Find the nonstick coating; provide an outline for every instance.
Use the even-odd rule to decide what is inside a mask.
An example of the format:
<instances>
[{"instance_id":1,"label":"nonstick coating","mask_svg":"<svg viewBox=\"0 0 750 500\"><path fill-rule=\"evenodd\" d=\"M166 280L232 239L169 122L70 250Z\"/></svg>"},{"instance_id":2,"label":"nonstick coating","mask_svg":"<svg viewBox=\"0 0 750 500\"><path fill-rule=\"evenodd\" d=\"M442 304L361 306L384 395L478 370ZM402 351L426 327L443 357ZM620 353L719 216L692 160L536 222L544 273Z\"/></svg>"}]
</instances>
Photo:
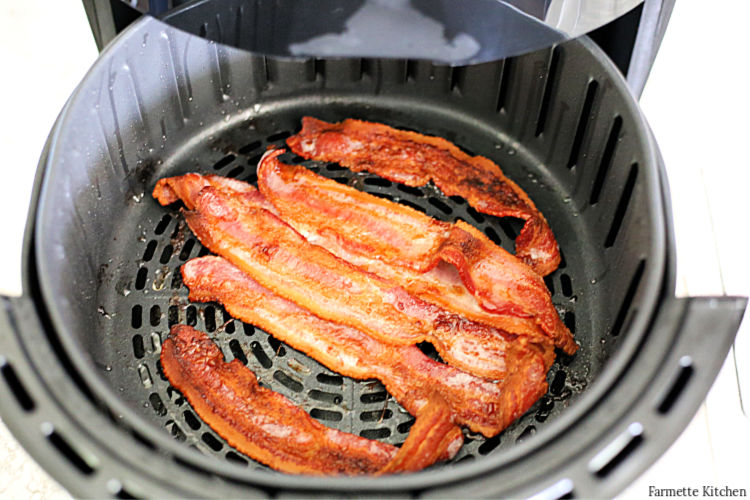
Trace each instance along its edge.
<instances>
[{"instance_id":1,"label":"nonstick coating","mask_svg":"<svg viewBox=\"0 0 750 500\"><path fill-rule=\"evenodd\" d=\"M256 163L267 145L282 145L306 114L329 120L361 118L447 138L466 151L491 158L528 193L548 219L565 257L559 269L546 279L558 311L582 347L572 358L561 354L549 374L550 390L530 411L495 439L471 435L454 462L483 459L513 450L519 442L537 440L596 379L627 333L642 330L651 316L664 272L664 227L655 155L645 125L616 71L590 43L577 41L514 59L470 67L451 68L412 61L274 60L253 56L192 37L149 20L141 22L110 46L69 104L55 138L40 194L35 240L41 290L65 351L97 396L115 408L118 422L150 436L155 428L206 454L206 460L230 461L254 468L265 468L240 455L197 418L183 398L166 382L158 363L159 348L172 323L187 323L209 332L229 359L238 358L256 372L263 384L286 395L326 425L393 443L403 442L412 418L375 382L342 378L259 330L232 319L216 304L190 304L177 270L187 259L205 253L176 211L160 207L149 195L158 178L194 171L227 175L254 183ZM300 162L326 176L415 207L443 220L464 219L511 251L520 223L479 214L458 198L447 198L433 187L405 188L368 174L354 174L333 165L304 161L289 154L286 161Z\"/></svg>"}]
</instances>

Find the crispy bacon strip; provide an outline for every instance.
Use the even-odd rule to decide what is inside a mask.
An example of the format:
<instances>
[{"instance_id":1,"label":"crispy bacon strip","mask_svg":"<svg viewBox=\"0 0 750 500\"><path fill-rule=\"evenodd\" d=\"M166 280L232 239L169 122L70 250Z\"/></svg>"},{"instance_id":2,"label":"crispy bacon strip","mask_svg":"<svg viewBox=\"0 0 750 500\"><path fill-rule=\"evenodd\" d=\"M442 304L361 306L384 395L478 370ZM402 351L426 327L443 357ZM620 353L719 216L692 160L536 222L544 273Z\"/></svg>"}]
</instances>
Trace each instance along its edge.
<instances>
[{"instance_id":1,"label":"crispy bacon strip","mask_svg":"<svg viewBox=\"0 0 750 500\"><path fill-rule=\"evenodd\" d=\"M215 301L221 303L232 316L261 327L278 339L303 352L332 370L355 379L378 379L401 405L413 415L419 415L433 394L439 395L453 414L455 422L490 437L496 435L527 410L546 390L546 372L552 361L552 348L544 350L520 339L510 344L506 356L509 372L500 384L470 375L448 365L433 361L414 346L389 346L353 328L324 320L268 290L223 258L207 256L188 261L182 268L183 281L190 291L189 300L204 302ZM505 399L506 391L520 396Z\"/></svg>"},{"instance_id":2,"label":"crispy bacon strip","mask_svg":"<svg viewBox=\"0 0 750 500\"><path fill-rule=\"evenodd\" d=\"M543 276L553 272L560 263L560 255L556 240L544 217L524 191L504 175L498 165L481 156L470 156L445 139L392 128L382 124L349 119L333 124L310 117L303 117L302 131L286 140L292 151L305 158L338 163L355 171L369 171L392 181L412 186L421 186L431 181L448 196L458 195L466 199L470 205L480 212L501 217L511 216L525 220L525 225L516 240L516 255Z\"/></svg>"},{"instance_id":3,"label":"crispy bacon strip","mask_svg":"<svg viewBox=\"0 0 750 500\"><path fill-rule=\"evenodd\" d=\"M453 224L437 220L411 208L360 191L325 178L302 167L281 163L277 158L284 150L268 151L261 160L258 169L258 185L265 198L273 204L283 219L312 242L325 248L337 256L362 268L392 281L416 296L456 312L469 319L487 324L515 334L539 336L539 327L570 355L578 348L570 332L560 319L543 281L531 268L487 238L484 234L462 221ZM451 267L441 263L453 264L459 273L451 272Z\"/></svg>"},{"instance_id":4,"label":"crispy bacon strip","mask_svg":"<svg viewBox=\"0 0 750 500\"><path fill-rule=\"evenodd\" d=\"M500 379L505 375L504 354L513 335L466 319L410 295L405 290L336 257L326 250L311 243L259 203L253 204L248 196L243 198L232 196L209 184L185 204L195 209L184 212L188 225L202 243L212 251L226 258L271 291L309 310L321 318L354 327L384 342L394 345L411 345L425 341L431 341L446 362L470 373L492 379ZM168 201L188 190L177 187L182 177L159 180L154 191L156 199ZM172 190L174 194L167 194L164 190Z\"/></svg>"},{"instance_id":5,"label":"crispy bacon strip","mask_svg":"<svg viewBox=\"0 0 750 500\"><path fill-rule=\"evenodd\" d=\"M417 432L409 436L401 451L394 446L325 427L282 395L259 385L253 372L236 359L226 364L219 348L204 333L184 325L175 325L163 345L161 359L164 372L171 384L181 392L203 420L232 446L252 458L282 472L317 475L390 473L413 471L430 465L439 459L452 458L461 446L464 437L451 421L450 412L442 401L435 399L418 416L414 426Z\"/></svg>"}]
</instances>

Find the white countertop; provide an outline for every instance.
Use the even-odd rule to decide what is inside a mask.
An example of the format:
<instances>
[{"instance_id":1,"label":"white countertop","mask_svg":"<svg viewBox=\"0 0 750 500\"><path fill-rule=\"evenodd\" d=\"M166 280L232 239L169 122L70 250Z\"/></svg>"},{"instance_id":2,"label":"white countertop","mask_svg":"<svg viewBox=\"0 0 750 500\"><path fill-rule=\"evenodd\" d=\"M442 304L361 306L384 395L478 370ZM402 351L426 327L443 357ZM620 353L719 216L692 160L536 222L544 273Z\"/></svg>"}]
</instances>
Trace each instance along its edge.
<instances>
[{"instance_id":1,"label":"white countertop","mask_svg":"<svg viewBox=\"0 0 750 500\"><path fill-rule=\"evenodd\" d=\"M641 102L664 156L671 186L677 244L678 295L750 294L750 271L743 259L750 248L750 233L747 220L750 213L750 121L750 105L745 34L750 28L743 23L750 18L750 2L718 0L710 2L678 2ZM0 81L0 147L4 160L0 211L3 215L4 244L0 246L0 294L20 294L21 242L36 164L47 134L64 102L98 55L81 2L76 0L0 2L0 67L5 69ZM659 488L708 485L750 489L750 352L750 321L744 322L734 347L708 397L686 431L662 458L620 496L627 499L647 497L649 484ZM62 499L70 496L29 458L0 421L0 499ZM739 385L743 385L747 414L741 408ZM718 14L731 7L738 14L724 18Z\"/></svg>"}]
</instances>

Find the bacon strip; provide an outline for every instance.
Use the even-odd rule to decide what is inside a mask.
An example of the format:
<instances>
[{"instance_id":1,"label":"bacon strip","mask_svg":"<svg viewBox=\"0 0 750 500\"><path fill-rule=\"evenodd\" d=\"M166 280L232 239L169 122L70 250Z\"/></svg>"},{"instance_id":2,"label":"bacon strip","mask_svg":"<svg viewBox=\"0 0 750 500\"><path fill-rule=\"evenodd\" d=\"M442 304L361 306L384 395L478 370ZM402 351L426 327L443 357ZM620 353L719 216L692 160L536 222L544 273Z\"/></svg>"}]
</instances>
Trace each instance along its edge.
<instances>
[{"instance_id":1,"label":"bacon strip","mask_svg":"<svg viewBox=\"0 0 750 500\"><path fill-rule=\"evenodd\" d=\"M553 272L560 263L560 255L556 240L544 217L524 191L504 175L498 165L481 156L470 156L445 139L399 130L380 124L350 119L333 124L310 117L303 117L302 131L286 140L293 152L305 158L338 163L355 171L369 171L392 181L412 186L421 186L431 181L448 196L458 195L466 199L470 205L480 212L501 217L511 216L523 219L526 223L516 240L516 255L543 276Z\"/></svg>"},{"instance_id":2,"label":"bacon strip","mask_svg":"<svg viewBox=\"0 0 750 500\"><path fill-rule=\"evenodd\" d=\"M495 244L475 228L461 221L453 224L437 220L411 208L360 191L325 178L302 167L281 163L277 158L284 150L268 151L261 160L258 169L258 186L264 196L279 212L281 217L310 241L327 249L335 255L368 271L390 280L416 296L456 312L469 319L490 325L515 334L539 336L539 327L570 355L578 348L570 332L560 319L542 279L528 266ZM454 272L442 263L454 264L459 274Z\"/></svg>"},{"instance_id":3,"label":"bacon strip","mask_svg":"<svg viewBox=\"0 0 750 500\"><path fill-rule=\"evenodd\" d=\"M221 303L232 316L261 327L278 339L303 352L332 370L355 379L378 379L401 405L413 415L419 415L434 394L439 395L453 414L455 422L490 437L496 435L527 410L546 390L546 372L552 361L551 347L545 351L520 339L510 344L506 356L509 372L502 382L498 384L462 372L448 365L433 361L414 346L389 346L353 328L324 320L263 287L232 264L220 257L208 256L191 260L182 267L183 281L189 289L191 301L207 302L214 301ZM505 393L513 393L519 397L506 398Z\"/></svg>"},{"instance_id":4,"label":"bacon strip","mask_svg":"<svg viewBox=\"0 0 750 500\"><path fill-rule=\"evenodd\" d=\"M185 204L195 209L184 213L189 226L204 246L229 260L269 290L309 310L321 318L354 327L384 342L394 345L411 345L426 341L432 342L445 361L472 374L499 380L505 375L504 354L514 335L468 320L408 294L405 290L336 257L326 250L311 243L259 203L253 204L248 196L242 199L227 194L208 184ZM167 201L187 191L178 186L182 178L160 179L154 191L155 198ZM174 194L165 194L164 190L172 190Z\"/></svg>"},{"instance_id":5,"label":"bacon strip","mask_svg":"<svg viewBox=\"0 0 750 500\"><path fill-rule=\"evenodd\" d=\"M232 446L250 457L282 472L316 475L386 473L413 471L430 465L441 458L452 458L461 446L464 437L450 420L450 412L440 400L433 400L417 418L414 435L410 434L401 450L394 446L325 427L282 395L259 385L253 372L236 359L226 364L219 348L204 333L184 325L175 325L163 345L161 359L164 372L171 384L182 393L203 420Z\"/></svg>"}]
</instances>

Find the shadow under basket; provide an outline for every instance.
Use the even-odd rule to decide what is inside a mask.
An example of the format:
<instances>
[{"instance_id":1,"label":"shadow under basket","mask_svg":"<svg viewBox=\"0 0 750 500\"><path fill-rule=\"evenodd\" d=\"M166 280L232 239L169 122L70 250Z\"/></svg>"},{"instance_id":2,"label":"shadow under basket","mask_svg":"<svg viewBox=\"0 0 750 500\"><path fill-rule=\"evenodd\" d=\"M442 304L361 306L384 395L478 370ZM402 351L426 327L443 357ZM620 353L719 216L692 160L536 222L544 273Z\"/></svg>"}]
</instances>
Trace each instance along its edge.
<instances>
[{"instance_id":1,"label":"shadow under basket","mask_svg":"<svg viewBox=\"0 0 750 500\"><path fill-rule=\"evenodd\" d=\"M281 60L252 55L143 18L122 33L104 52L72 96L53 129L40 162L26 234L23 297L1 299L0 392L2 419L38 462L75 495L119 498L172 496L211 497L307 495L478 496L602 497L614 495L645 469L677 438L699 406L727 354L745 307L744 298L674 298L675 268L667 185L654 140L615 66L586 38L516 58L469 67L450 67L405 60ZM545 279L559 313L582 347L573 357L560 353L548 376L549 390L525 415L492 440L466 433L466 443L455 459L417 473L382 477L308 477L279 474L237 452L200 420L182 396L168 384L159 364L160 347L171 325L182 322L208 332L229 359L238 359L253 370L264 385L285 395L325 425L394 444L403 443L413 419L376 381L358 381L340 376L257 328L232 318L217 304L190 304L178 268L190 258L207 254L176 211L160 207L149 195L158 178L195 171L224 175L255 183L258 158L269 145L282 146L306 114L330 121L359 118L446 138L469 153L490 157L528 193L550 222L564 257L559 269ZM520 221L479 214L458 197L447 197L431 185L413 188L330 164L308 161L288 153L283 160L302 164L320 174L447 221L463 219L512 252Z\"/></svg>"}]
</instances>

